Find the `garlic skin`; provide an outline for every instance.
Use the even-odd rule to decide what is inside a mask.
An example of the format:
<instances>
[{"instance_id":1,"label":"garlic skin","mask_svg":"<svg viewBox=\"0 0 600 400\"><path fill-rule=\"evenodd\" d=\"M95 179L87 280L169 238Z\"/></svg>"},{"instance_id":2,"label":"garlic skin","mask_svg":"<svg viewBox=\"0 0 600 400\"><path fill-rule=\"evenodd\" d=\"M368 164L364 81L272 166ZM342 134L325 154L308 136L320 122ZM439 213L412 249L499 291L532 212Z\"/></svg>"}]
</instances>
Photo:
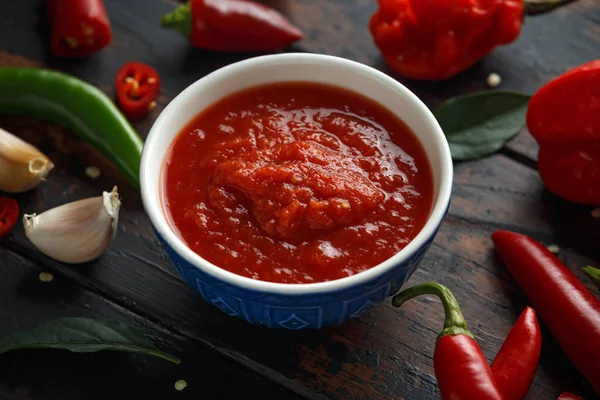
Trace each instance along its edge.
<instances>
[{"instance_id":1,"label":"garlic skin","mask_svg":"<svg viewBox=\"0 0 600 400\"><path fill-rule=\"evenodd\" d=\"M36 187L43 181L54 166L50 159L36 148L28 143L8 132L0 128L0 191L11 193L19 193L27 191Z\"/></svg>"},{"instance_id":2,"label":"garlic skin","mask_svg":"<svg viewBox=\"0 0 600 400\"><path fill-rule=\"evenodd\" d=\"M111 192L104 192L101 196L80 200L51 209L40 214L24 214L23 221L26 237L43 253L52 258L62 262L73 264L88 262L97 258L102 255L112 242L116 234L121 203L116 185Z\"/></svg>"}]
</instances>

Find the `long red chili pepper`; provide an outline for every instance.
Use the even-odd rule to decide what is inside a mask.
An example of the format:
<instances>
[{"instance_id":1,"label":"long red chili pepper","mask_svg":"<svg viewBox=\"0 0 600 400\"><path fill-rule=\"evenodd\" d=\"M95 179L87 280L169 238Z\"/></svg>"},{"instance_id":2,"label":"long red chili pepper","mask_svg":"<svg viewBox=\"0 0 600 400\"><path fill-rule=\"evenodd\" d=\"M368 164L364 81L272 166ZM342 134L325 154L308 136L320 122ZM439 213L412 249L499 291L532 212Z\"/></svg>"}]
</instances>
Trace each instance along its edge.
<instances>
[{"instance_id":1,"label":"long red chili pepper","mask_svg":"<svg viewBox=\"0 0 600 400\"><path fill-rule=\"evenodd\" d=\"M491 369L495 380L505 400L521 400L525 398L533 381L538 364L542 343L542 337L536 314L533 308L527 307L522 313L508 335L491 365Z\"/></svg>"},{"instance_id":2,"label":"long red chili pepper","mask_svg":"<svg viewBox=\"0 0 600 400\"><path fill-rule=\"evenodd\" d=\"M442 302L445 312L444 328L437 339L434 355L434 369L442 398L448 400L476 399L481 400L493 399L498 400L503 400L502 395L493 377L492 372L485 357L467 326L459 305L455 297L449 289L439 283L426 283L411 287L395 295L392 300L392 304L397 307L401 306L407 301L419 295L432 294L438 296Z\"/></svg>"},{"instance_id":3,"label":"long red chili pepper","mask_svg":"<svg viewBox=\"0 0 600 400\"><path fill-rule=\"evenodd\" d=\"M600 303L572 273L542 244L524 235L508 231L496 231L492 236L496 249L505 263L508 269L523 289L546 324L569 358L596 391L600 395Z\"/></svg>"},{"instance_id":4,"label":"long red chili pepper","mask_svg":"<svg viewBox=\"0 0 600 400\"><path fill-rule=\"evenodd\" d=\"M47 4L50 23L52 31L51 36L51 52L58 57L84 57L94 53L107 46L112 40L111 28L104 4L102 0L48 0Z\"/></svg>"},{"instance_id":5,"label":"long red chili pepper","mask_svg":"<svg viewBox=\"0 0 600 400\"><path fill-rule=\"evenodd\" d=\"M196 47L208 50L227 52L258 52L275 50L287 47L293 43L303 38L302 32L280 13L274 9L250 0L192 0L188 3L180 6L172 12L162 17L161 22L162 27L175 29L190 39L190 43Z\"/></svg>"}]
</instances>

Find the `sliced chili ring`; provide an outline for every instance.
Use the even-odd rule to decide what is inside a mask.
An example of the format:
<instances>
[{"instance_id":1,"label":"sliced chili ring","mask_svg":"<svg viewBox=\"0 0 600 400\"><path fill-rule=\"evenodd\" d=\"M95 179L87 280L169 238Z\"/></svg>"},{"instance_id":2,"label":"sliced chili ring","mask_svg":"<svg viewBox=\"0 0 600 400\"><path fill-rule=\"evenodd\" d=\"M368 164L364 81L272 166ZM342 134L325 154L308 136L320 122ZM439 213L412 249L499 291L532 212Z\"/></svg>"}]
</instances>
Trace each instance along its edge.
<instances>
[{"instance_id":1,"label":"sliced chili ring","mask_svg":"<svg viewBox=\"0 0 600 400\"><path fill-rule=\"evenodd\" d=\"M6 197L0 197L0 239L4 238L11 232L17 221L19 216L20 210L19 206L16 200L12 198Z\"/></svg>"},{"instance_id":2,"label":"sliced chili ring","mask_svg":"<svg viewBox=\"0 0 600 400\"><path fill-rule=\"evenodd\" d=\"M127 62L117 72L115 85L117 102L121 110L128 118L133 119L143 118L155 107L160 88L160 78L156 70L152 67L146 64L138 62Z\"/></svg>"}]
</instances>

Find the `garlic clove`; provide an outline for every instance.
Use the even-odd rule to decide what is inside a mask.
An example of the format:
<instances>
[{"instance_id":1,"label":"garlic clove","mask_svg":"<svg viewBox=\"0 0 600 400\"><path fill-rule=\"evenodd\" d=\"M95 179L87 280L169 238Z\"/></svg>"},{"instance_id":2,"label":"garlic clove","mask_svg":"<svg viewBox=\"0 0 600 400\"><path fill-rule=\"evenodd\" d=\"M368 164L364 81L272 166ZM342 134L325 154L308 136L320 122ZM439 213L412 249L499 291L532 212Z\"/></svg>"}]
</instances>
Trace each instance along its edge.
<instances>
[{"instance_id":1,"label":"garlic clove","mask_svg":"<svg viewBox=\"0 0 600 400\"><path fill-rule=\"evenodd\" d=\"M90 261L102 255L112 242L116 234L118 223L119 212L121 204L116 185L111 192L103 192L102 196L80 200L51 209L40 214L24 215L23 220L26 235L33 244L43 253L50 257L62 262L76 264Z\"/></svg>"},{"instance_id":2,"label":"garlic clove","mask_svg":"<svg viewBox=\"0 0 600 400\"><path fill-rule=\"evenodd\" d=\"M50 159L35 147L10 133L0 128L0 190L9 193L19 193L27 191L36 187L43 181L54 166Z\"/></svg>"}]
</instances>

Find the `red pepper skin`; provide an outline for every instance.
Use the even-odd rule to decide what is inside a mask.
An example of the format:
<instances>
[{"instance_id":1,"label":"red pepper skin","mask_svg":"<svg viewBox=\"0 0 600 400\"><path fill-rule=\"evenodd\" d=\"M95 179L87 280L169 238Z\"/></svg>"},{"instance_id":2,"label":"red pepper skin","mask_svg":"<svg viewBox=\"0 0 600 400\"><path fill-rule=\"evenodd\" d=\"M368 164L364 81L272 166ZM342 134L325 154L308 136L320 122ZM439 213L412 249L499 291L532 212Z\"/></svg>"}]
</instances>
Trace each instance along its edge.
<instances>
[{"instance_id":1,"label":"red pepper skin","mask_svg":"<svg viewBox=\"0 0 600 400\"><path fill-rule=\"evenodd\" d=\"M522 313L508 335L491 365L491 369L495 380L505 400L524 400L533 381L541 352L542 338L541 332L537 317L533 308L527 307Z\"/></svg>"},{"instance_id":2,"label":"red pepper skin","mask_svg":"<svg viewBox=\"0 0 600 400\"><path fill-rule=\"evenodd\" d=\"M161 21L162 26L176 28L189 38L192 46L208 50L222 52L262 52L276 50L284 48L303 38L303 33L278 11L265 5L249 0L191 0L189 4L182 5L172 13L165 15Z\"/></svg>"},{"instance_id":3,"label":"red pepper skin","mask_svg":"<svg viewBox=\"0 0 600 400\"><path fill-rule=\"evenodd\" d=\"M445 313L444 328L438 337L434 353L434 368L442 400L504 400L485 357L473 336L468 330L458 302L450 290L438 283L424 283L404 290L393 297L392 304L398 308L407 301L422 294L433 294L439 297L444 307Z\"/></svg>"},{"instance_id":4,"label":"red pepper skin","mask_svg":"<svg viewBox=\"0 0 600 400\"><path fill-rule=\"evenodd\" d=\"M442 399L499 399L503 399L500 389L495 381L486 359L474 339L462 334L457 335L448 335L440 337L437 342L434 355L434 369Z\"/></svg>"},{"instance_id":5,"label":"red pepper skin","mask_svg":"<svg viewBox=\"0 0 600 400\"><path fill-rule=\"evenodd\" d=\"M441 80L449 78L467 69L494 50L498 46L513 42L519 37L524 15L523 0L378 0L379 8L369 21L369 29L376 44L390 68L402 76L419 80Z\"/></svg>"},{"instance_id":6,"label":"red pepper skin","mask_svg":"<svg viewBox=\"0 0 600 400\"><path fill-rule=\"evenodd\" d=\"M584 399L578 396L571 393L565 392L566 393L562 393L558 398L558 400L584 400Z\"/></svg>"},{"instance_id":7,"label":"red pepper skin","mask_svg":"<svg viewBox=\"0 0 600 400\"><path fill-rule=\"evenodd\" d=\"M104 4L102 0L48 0L47 4L51 30L51 51L56 57L75 58L88 56L106 47L112 41L112 35L110 23Z\"/></svg>"},{"instance_id":8,"label":"red pepper skin","mask_svg":"<svg viewBox=\"0 0 600 400\"><path fill-rule=\"evenodd\" d=\"M497 231L491 236L497 251L513 276L530 299L540 316L571 361L578 369L599 395L600 393L600 303L572 273L545 247L538 242L524 235L508 231Z\"/></svg>"},{"instance_id":9,"label":"red pepper skin","mask_svg":"<svg viewBox=\"0 0 600 400\"><path fill-rule=\"evenodd\" d=\"M0 239L4 238L11 232L15 225L18 219L20 211L19 205L15 199L7 197L0 197Z\"/></svg>"},{"instance_id":10,"label":"red pepper skin","mask_svg":"<svg viewBox=\"0 0 600 400\"><path fill-rule=\"evenodd\" d=\"M124 115L131 119L137 119L142 118L148 114L156 105L156 100L158 96L160 88L160 78L156 70L151 66L138 62L128 62L121 67L117 73L115 83L117 102Z\"/></svg>"},{"instance_id":11,"label":"red pepper skin","mask_svg":"<svg viewBox=\"0 0 600 400\"><path fill-rule=\"evenodd\" d=\"M574 68L543 86L534 94L528 106L527 117L527 127L540 146L538 157L538 168L544 184L550 191L563 198L575 203L594 205L600 205L600 91L600 59Z\"/></svg>"}]
</instances>

